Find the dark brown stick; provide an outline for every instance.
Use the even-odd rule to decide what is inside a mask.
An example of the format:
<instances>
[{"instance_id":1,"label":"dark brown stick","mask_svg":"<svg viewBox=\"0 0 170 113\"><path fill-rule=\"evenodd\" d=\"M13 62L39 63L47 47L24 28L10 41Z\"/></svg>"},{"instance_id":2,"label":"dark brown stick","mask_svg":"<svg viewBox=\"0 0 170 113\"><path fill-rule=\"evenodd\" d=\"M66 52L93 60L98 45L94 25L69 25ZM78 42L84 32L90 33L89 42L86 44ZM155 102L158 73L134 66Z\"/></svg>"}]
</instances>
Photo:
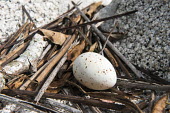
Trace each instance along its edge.
<instances>
[{"instance_id":1,"label":"dark brown stick","mask_svg":"<svg viewBox=\"0 0 170 113\"><path fill-rule=\"evenodd\" d=\"M73 26L63 28L59 29L56 30L64 30L69 29L76 28L84 26L89 25L103 21L109 20L112 19L117 18L131 14L135 13L136 11L137 13L137 10L133 10L133 11L126 12L121 14L116 15L104 18L92 21L88 21L87 23L80 24ZM52 29L54 28L49 28ZM87 20L86 19L86 21L87 21Z\"/></svg>"},{"instance_id":2,"label":"dark brown stick","mask_svg":"<svg viewBox=\"0 0 170 113\"><path fill-rule=\"evenodd\" d=\"M138 81L134 80L136 81L125 79L118 79L118 81L116 85L121 86L125 88L133 88L142 89L146 89L158 91L169 91L170 89L170 85L161 85L154 83L149 83L141 81Z\"/></svg>"},{"instance_id":3,"label":"dark brown stick","mask_svg":"<svg viewBox=\"0 0 170 113\"><path fill-rule=\"evenodd\" d=\"M49 93L44 93L43 97L50 98L58 99L67 100L72 102L85 104L87 105L99 107L111 109L115 110L119 110L119 111L125 108L125 106L123 105L119 105L117 104L104 102L98 99L91 99L83 97L75 96L65 95L61 94ZM36 92L34 91L18 90L12 90L18 93L16 94L18 94L24 95L35 96ZM8 94L8 96L11 92L11 90L7 89L6 89L2 90L3 95L4 94Z\"/></svg>"}]
</instances>

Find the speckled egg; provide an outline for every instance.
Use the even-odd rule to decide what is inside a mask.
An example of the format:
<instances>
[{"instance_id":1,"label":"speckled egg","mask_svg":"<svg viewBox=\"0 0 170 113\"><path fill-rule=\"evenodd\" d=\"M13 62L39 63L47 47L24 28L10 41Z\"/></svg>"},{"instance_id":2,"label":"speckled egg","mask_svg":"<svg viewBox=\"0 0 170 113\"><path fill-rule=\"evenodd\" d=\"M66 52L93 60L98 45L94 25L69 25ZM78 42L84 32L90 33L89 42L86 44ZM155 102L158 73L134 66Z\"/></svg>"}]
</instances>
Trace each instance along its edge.
<instances>
[{"instance_id":1,"label":"speckled egg","mask_svg":"<svg viewBox=\"0 0 170 113\"><path fill-rule=\"evenodd\" d=\"M87 52L82 54L77 57L73 64L73 73L76 79L83 85L91 89L98 90L104 90L108 89L112 87L116 84L117 78L115 70L113 66L109 61L108 59L107 59L103 56L97 53L91 52Z\"/></svg>"}]
</instances>

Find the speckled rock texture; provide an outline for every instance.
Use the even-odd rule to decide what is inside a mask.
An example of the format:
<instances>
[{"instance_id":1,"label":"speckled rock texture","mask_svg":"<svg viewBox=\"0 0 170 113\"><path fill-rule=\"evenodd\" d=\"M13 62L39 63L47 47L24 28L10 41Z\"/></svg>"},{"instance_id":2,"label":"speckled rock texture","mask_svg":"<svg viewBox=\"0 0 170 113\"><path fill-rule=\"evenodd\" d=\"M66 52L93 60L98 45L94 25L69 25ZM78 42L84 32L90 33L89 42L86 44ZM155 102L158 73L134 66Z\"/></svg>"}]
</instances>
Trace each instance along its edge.
<instances>
[{"instance_id":1,"label":"speckled rock texture","mask_svg":"<svg viewBox=\"0 0 170 113\"><path fill-rule=\"evenodd\" d=\"M146 69L149 70L156 72L162 77L167 80L170 81L170 24L169 20L170 16L170 2L167 0L122 0L122 1L118 3L117 12L117 14L137 9L139 11L134 14L116 19L115 18L115 22L118 22L119 24L120 29L127 33L127 39L120 41L116 42L115 45L126 58L130 60L133 64ZM112 23L108 22L106 24L102 25L102 29L106 31L112 30L111 29L111 24ZM113 11L107 10L105 11L109 11L107 15L114 15ZM113 5L116 2L112 2Z\"/></svg>"}]
</instances>

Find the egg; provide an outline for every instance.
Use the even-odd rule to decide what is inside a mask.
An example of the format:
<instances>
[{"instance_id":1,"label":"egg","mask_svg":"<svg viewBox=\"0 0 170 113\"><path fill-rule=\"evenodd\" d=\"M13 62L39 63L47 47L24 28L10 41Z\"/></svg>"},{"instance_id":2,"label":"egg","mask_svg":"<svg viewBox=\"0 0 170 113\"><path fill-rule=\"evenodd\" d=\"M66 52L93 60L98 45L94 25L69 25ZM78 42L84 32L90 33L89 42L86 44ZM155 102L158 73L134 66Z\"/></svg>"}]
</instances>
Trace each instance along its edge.
<instances>
[{"instance_id":1,"label":"egg","mask_svg":"<svg viewBox=\"0 0 170 113\"><path fill-rule=\"evenodd\" d=\"M108 89L112 87L116 84L117 78L115 70L113 66L108 59L107 59L103 56L97 53L93 52L87 52L78 56L73 63L73 72L74 76L80 83L88 88L95 90L104 90Z\"/></svg>"}]
</instances>

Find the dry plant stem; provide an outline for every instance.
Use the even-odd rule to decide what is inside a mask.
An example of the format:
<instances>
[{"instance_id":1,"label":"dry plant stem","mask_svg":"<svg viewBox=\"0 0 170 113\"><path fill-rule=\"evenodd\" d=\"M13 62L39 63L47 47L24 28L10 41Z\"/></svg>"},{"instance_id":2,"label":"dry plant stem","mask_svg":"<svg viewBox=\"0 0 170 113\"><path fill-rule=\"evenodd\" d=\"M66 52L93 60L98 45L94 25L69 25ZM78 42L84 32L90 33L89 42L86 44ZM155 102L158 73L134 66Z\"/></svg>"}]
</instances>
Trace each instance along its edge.
<instances>
[{"instance_id":1,"label":"dry plant stem","mask_svg":"<svg viewBox=\"0 0 170 113\"><path fill-rule=\"evenodd\" d=\"M49 64L42 72L38 77L36 80L40 83L48 74L54 66L61 58L66 52L69 48L70 46L73 42L76 36L74 34L69 41L65 46L66 47L63 47L59 53L57 55L52 61L53 62Z\"/></svg>"},{"instance_id":2,"label":"dry plant stem","mask_svg":"<svg viewBox=\"0 0 170 113\"><path fill-rule=\"evenodd\" d=\"M45 68L52 60L53 59L50 60L39 69L34 75L29 78L29 80L28 80L18 89L23 90L24 90L29 86L31 82L35 80L37 77Z\"/></svg>"},{"instance_id":3,"label":"dry plant stem","mask_svg":"<svg viewBox=\"0 0 170 113\"><path fill-rule=\"evenodd\" d=\"M81 88L80 86L73 82L66 80L66 82L70 84L75 86L76 87L80 89L81 92L82 90L82 93L86 94L86 91Z\"/></svg>"},{"instance_id":4,"label":"dry plant stem","mask_svg":"<svg viewBox=\"0 0 170 113\"><path fill-rule=\"evenodd\" d=\"M104 50L110 37L114 30L116 26L111 30L111 31L106 39L106 40L101 51L99 52L100 54L103 53Z\"/></svg>"},{"instance_id":5,"label":"dry plant stem","mask_svg":"<svg viewBox=\"0 0 170 113\"><path fill-rule=\"evenodd\" d=\"M101 110L97 107L91 106L88 107L92 110L93 113L102 113L102 111L99 111Z\"/></svg>"},{"instance_id":6,"label":"dry plant stem","mask_svg":"<svg viewBox=\"0 0 170 113\"><path fill-rule=\"evenodd\" d=\"M141 109L140 109L138 105L135 104L135 103L128 99L120 95L118 95L108 92L89 92L85 93L92 97L101 99L108 100L120 103L124 104L128 107L132 108L134 111L139 111L137 112L143 113Z\"/></svg>"},{"instance_id":7,"label":"dry plant stem","mask_svg":"<svg viewBox=\"0 0 170 113\"><path fill-rule=\"evenodd\" d=\"M58 45L54 45L53 48L52 48L47 56L47 60L46 58L47 61L56 54L55 53L55 52L59 51L55 49L59 46ZM63 45L64 47L64 44Z\"/></svg>"},{"instance_id":8,"label":"dry plant stem","mask_svg":"<svg viewBox=\"0 0 170 113\"><path fill-rule=\"evenodd\" d=\"M54 26L55 23L59 21L59 19L66 17L66 16L72 12L72 11L76 8L74 7L72 8L65 13L57 17L56 19L49 23L40 27L42 29L47 29L45 28L49 29Z\"/></svg>"},{"instance_id":9,"label":"dry plant stem","mask_svg":"<svg viewBox=\"0 0 170 113\"><path fill-rule=\"evenodd\" d=\"M147 106L148 108L148 102L142 101L144 102L141 102L137 104L142 110L146 108ZM128 108L126 108L122 110L122 113L133 113L134 111L135 110ZM150 112L145 112L148 113L152 113Z\"/></svg>"},{"instance_id":10,"label":"dry plant stem","mask_svg":"<svg viewBox=\"0 0 170 113\"><path fill-rule=\"evenodd\" d=\"M23 31L21 35L23 34L22 39L18 40L13 43L6 45L5 48L9 48L9 47L13 46L12 49L14 49L15 48L15 43L16 45L23 40L26 39L28 36L29 35L30 29L32 29L32 25L33 25L33 23L30 23L26 26L26 28L24 29L24 32ZM13 45L14 45L14 46ZM11 50L10 50L11 51Z\"/></svg>"},{"instance_id":11,"label":"dry plant stem","mask_svg":"<svg viewBox=\"0 0 170 113\"><path fill-rule=\"evenodd\" d=\"M156 92L152 91L150 97L151 95L150 99L151 98L149 103L148 112L151 113L152 111L153 106L156 99L155 93Z\"/></svg>"},{"instance_id":12,"label":"dry plant stem","mask_svg":"<svg viewBox=\"0 0 170 113\"><path fill-rule=\"evenodd\" d=\"M39 113L46 113L44 112L39 110L34 108L35 107L29 106L26 104L21 102L25 102L21 100L16 98L12 97L6 95L0 94L0 100L4 100L10 103L16 104L23 107L24 108L34 111L38 112ZM26 103L27 103L27 102L26 101Z\"/></svg>"},{"instance_id":13,"label":"dry plant stem","mask_svg":"<svg viewBox=\"0 0 170 113\"><path fill-rule=\"evenodd\" d=\"M119 56L118 58L115 54L114 56L116 59L116 60L118 63L123 72L129 77L133 77L132 76L129 72L128 69L127 69L119 58Z\"/></svg>"},{"instance_id":14,"label":"dry plant stem","mask_svg":"<svg viewBox=\"0 0 170 113\"><path fill-rule=\"evenodd\" d=\"M89 45L93 45L92 44L88 38L86 38L88 37L84 35L82 31L78 30L78 31L80 34L85 40Z\"/></svg>"},{"instance_id":15,"label":"dry plant stem","mask_svg":"<svg viewBox=\"0 0 170 113\"><path fill-rule=\"evenodd\" d=\"M129 67L136 75L139 79L140 78L144 76L129 62L118 50L108 39L107 45L121 58ZM104 41L106 41L106 38L99 29L98 31L98 28L94 27L96 26L92 24L91 26L96 34ZM79 9L77 5L73 2L73 4L80 13L84 19L88 22L90 22L90 18L89 20L88 17Z\"/></svg>"},{"instance_id":16,"label":"dry plant stem","mask_svg":"<svg viewBox=\"0 0 170 113\"><path fill-rule=\"evenodd\" d=\"M25 49L28 45L30 41L28 41L24 43L19 46L19 47L12 51L8 54L1 60L0 61L0 66L2 66L2 67L8 63L10 62L21 54Z\"/></svg>"},{"instance_id":17,"label":"dry plant stem","mask_svg":"<svg viewBox=\"0 0 170 113\"><path fill-rule=\"evenodd\" d=\"M104 51L108 58L111 62L114 67L118 67L119 66L115 58L107 48L104 48Z\"/></svg>"},{"instance_id":18,"label":"dry plant stem","mask_svg":"<svg viewBox=\"0 0 170 113\"><path fill-rule=\"evenodd\" d=\"M18 38L25 28L29 23L25 23L24 25L20 27L16 33L4 44L1 46L0 51L1 52L4 48L10 44L14 43ZM6 48L5 50L7 50Z\"/></svg>"},{"instance_id":19,"label":"dry plant stem","mask_svg":"<svg viewBox=\"0 0 170 113\"><path fill-rule=\"evenodd\" d=\"M37 28L30 15L27 11L25 7L22 5L22 9L26 14L30 21L34 23L33 25L36 29Z\"/></svg>"},{"instance_id":20,"label":"dry plant stem","mask_svg":"<svg viewBox=\"0 0 170 113\"><path fill-rule=\"evenodd\" d=\"M28 36L30 32L33 28L34 23L30 22L32 23L28 23L30 24L26 27L25 32L23 38L24 39L26 39Z\"/></svg>"},{"instance_id":21,"label":"dry plant stem","mask_svg":"<svg viewBox=\"0 0 170 113\"><path fill-rule=\"evenodd\" d=\"M37 66L38 70L46 61L50 61L48 60L50 59L55 55L57 55L55 54L59 51L55 51L58 45L54 45L54 47L50 50L48 54L45 55L43 59L39 61ZM52 54L53 54L53 55L52 56Z\"/></svg>"},{"instance_id":22,"label":"dry plant stem","mask_svg":"<svg viewBox=\"0 0 170 113\"><path fill-rule=\"evenodd\" d=\"M44 93L43 97L50 98L59 99L66 100L77 103L80 103L92 106L101 107L111 109L118 110L120 111L124 108L126 107L123 105L119 105L117 104L104 102L98 99L91 99L83 97L76 96L64 95L60 94L48 93ZM36 92L34 91L18 90L12 90L18 93L19 94L24 95L35 96ZM11 91L11 90L6 89L1 91L3 92L1 93L7 94L9 95Z\"/></svg>"},{"instance_id":23,"label":"dry plant stem","mask_svg":"<svg viewBox=\"0 0 170 113\"><path fill-rule=\"evenodd\" d=\"M22 24L26 23L25 22L25 16L24 13L25 15L23 8L22 9Z\"/></svg>"},{"instance_id":24,"label":"dry plant stem","mask_svg":"<svg viewBox=\"0 0 170 113\"><path fill-rule=\"evenodd\" d=\"M47 79L46 80L45 82L39 91L37 95L34 100L34 101L39 102L39 101L43 95L44 93L47 89L57 74L62 65L64 64L67 59L67 54L65 54L58 64L54 69Z\"/></svg>"},{"instance_id":25,"label":"dry plant stem","mask_svg":"<svg viewBox=\"0 0 170 113\"><path fill-rule=\"evenodd\" d=\"M44 107L46 106L39 105L26 101L16 98L5 95L0 94L0 96L4 96L2 98L6 101L8 101L15 104L15 105L19 105L19 106L24 108L25 110L26 108L31 110L36 111L39 113L47 113L39 110L38 109L51 111L53 113L58 113L58 112L50 108ZM36 107L39 109L33 108L35 107ZM8 100L9 97L10 100ZM33 105L34 107L32 107ZM23 95L22 96L23 98ZM15 103L16 102L18 103Z\"/></svg>"},{"instance_id":26,"label":"dry plant stem","mask_svg":"<svg viewBox=\"0 0 170 113\"><path fill-rule=\"evenodd\" d=\"M77 109L64 104L56 102L56 101L52 99L48 99L47 102L48 100L48 104L49 102L51 106L52 104L52 106L64 109L67 111L71 112L72 113L81 113L81 111Z\"/></svg>"},{"instance_id":27,"label":"dry plant stem","mask_svg":"<svg viewBox=\"0 0 170 113\"><path fill-rule=\"evenodd\" d=\"M161 85L154 83L150 84L152 83L149 83L141 81L137 81L125 79L120 78L122 79L119 78L117 84L115 85L121 86L125 88L130 88L145 89L159 91L169 91L170 87L170 85Z\"/></svg>"},{"instance_id":28,"label":"dry plant stem","mask_svg":"<svg viewBox=\"0 0 170 113\"><path fill-rule=\"evenodd\" d=\"M42 60L49 50L51 49L52 45L50 43L43 52L40 58L38 59L41 60Z\"/></svg>"}]
</instances>

